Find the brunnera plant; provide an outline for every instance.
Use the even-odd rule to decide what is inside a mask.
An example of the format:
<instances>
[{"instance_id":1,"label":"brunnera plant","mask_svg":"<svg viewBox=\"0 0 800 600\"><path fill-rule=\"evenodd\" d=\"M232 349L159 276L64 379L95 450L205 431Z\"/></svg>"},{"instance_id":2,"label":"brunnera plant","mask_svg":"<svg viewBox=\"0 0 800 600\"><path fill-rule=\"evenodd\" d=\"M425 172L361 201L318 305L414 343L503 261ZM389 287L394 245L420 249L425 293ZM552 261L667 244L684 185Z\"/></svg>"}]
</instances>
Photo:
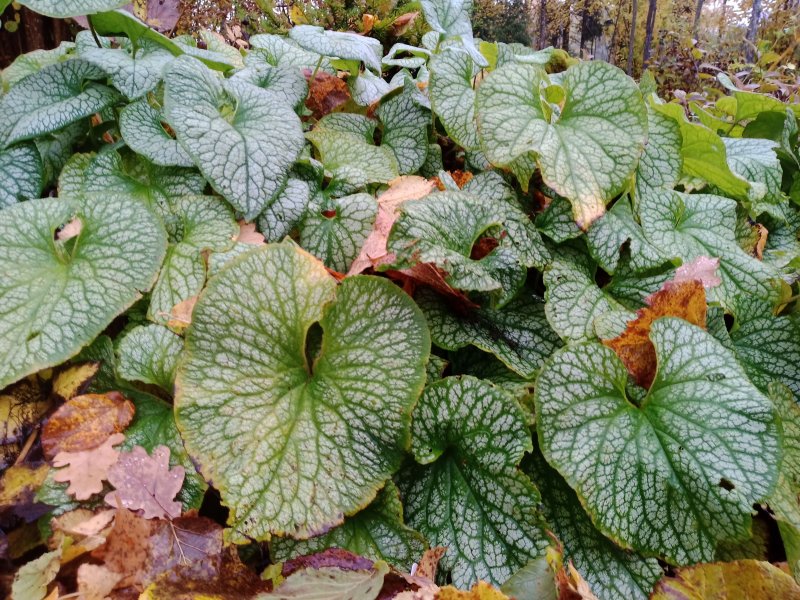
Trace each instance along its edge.
<instances>
[{"instance_id":1,"label":"brunnera plant","mask_svg":"<svg viewBox=\"0 0 800 600\"><path fill-rule=\"evenodd\" d=\"M226 526L203 524L219 547L238 544L243 557L267 548L273 564L340 547L369 563L336 573L330 597L378 597L390 566L406 573L428 548L445 547L436 582L466 589L482 580L524 598L549 571L544 557L556 544L599 599L642 598L671 586L666 570L704 563L775 579L786 575L767 563L783 560L800 575L800 320L797 303L800 268L800 106L734 88L713 105L689 107L660 99L648 75L638 84L611 64L573 60L562 53L473 39L468 1L425 0L419 4L430 29L419 47L398 43L387 51L372 38L300 24L284 35L255 35L248 51L231 48L210 32L168 39L107 0L24 0L22 5L57 18L89 14L92 28L58 49L21 56L3 72L0 117L0 386L9 407L26 410L4 442L4 467L30 465L38 513L19 511L12 523L37 520L51 551L19 570L14 593L44 598L65 559L66 514L95 514L106 500L118 513L103 559L133 518L155 525L168 518L177 544L200 508ZM109 560L112 584L157 596L181 592L168 561L135 577ZM147 481L168 481L185 515L159 509L158 492ZM296 597L322 583L313 573L284 583ZM111 481L98 465L115 463L119 454L148 474L117 468ZM21 445L43 419L42 452ZM92 464L79 480L63 469ZM143 509L154 521L119 511ZM422 585L409 574L406 592Z\"/></svg>"}]
</instances>

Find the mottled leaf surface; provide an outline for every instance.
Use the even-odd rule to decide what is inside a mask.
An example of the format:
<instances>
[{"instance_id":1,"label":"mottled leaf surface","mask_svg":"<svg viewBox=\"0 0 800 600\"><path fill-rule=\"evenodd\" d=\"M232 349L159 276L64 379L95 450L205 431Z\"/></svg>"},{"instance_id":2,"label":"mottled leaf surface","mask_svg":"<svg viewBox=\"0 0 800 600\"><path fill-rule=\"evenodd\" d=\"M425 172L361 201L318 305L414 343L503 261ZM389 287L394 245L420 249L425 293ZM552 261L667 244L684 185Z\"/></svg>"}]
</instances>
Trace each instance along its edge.
<instances>
[{"instance_id":1,"label":"mottled leaf surface","mask_svg":"<svg viewBox=\"0 0 800 600\"><path fill-rule=\"evenodd\" d=\"M162 166L169 166L192 167L194 163L188 153L175 138L168 134L163 125L164 119L160 112L148 104L146 100L129 104L121 111L119 119L120 130L126 143L131 149L145 157L155 164Z\"/></svg>"}]
</instances>

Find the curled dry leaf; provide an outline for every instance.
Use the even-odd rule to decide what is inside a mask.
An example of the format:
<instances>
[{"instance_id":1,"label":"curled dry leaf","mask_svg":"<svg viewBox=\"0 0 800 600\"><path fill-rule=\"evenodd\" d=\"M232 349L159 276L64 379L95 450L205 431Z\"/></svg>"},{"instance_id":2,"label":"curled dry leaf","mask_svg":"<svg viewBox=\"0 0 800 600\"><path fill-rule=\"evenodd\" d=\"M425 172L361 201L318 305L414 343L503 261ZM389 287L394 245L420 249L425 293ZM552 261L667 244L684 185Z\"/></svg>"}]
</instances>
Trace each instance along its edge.
<instances>
[{"instance_id":1,"label":"curled dry leaf","mask_svg":"<svg viewBox=\"0 0 800 600\"><path fill-rule=\"evenodd\" d=\"M120 452L112 447L121 444L125 439L123 434L115 433L109 437L99 446L90 450L75 452L61 451L55 457L52 464L56 467L65 467L58 469L54 475L54 481L61 483L69 482L68 493L72 495L78 500L87 500L94 494L101 492L103 488L103 481L107 478L110 467L117 462Z\"/></svg>"},{"instance_id":2,"label":"curled dry leaf","mask_svg":"<svg viewBox=\"0 0 800 600\"><path fill-rule=\"evenodd\" d=\"M105 510L96 514L86 508L80 508L51 519L51 528L53 533L48 541L48 547L53 548L63 547L62 563L66 563L101 546L105 541L110 532L115 510ZM68 537L68 543L64 543Z\"/></svg>"},{"instance_id":3,"label":"curled dry leaf","mask_svg":"<svg viewBox=\"0 0 800 600\"><path fill-rule=\"evenodd\" d=\"M347 274L354 275L383 263L390 263L394 261L394 256L387 253L387 240L393 224L397 218L400 205L405 201L423 198L436 189L436 183L419 176L401 176L391 181L388 188L377 200L379 208L373 228L366 240L358 256L352 264Z\"/></svg>"},{"instance_id":4,"label":"curled dry leaf","mask_svg":"<svg viewBox=\"0 0 800 600\"><path fill-rule=\"evenodd\" d=\"M181 503L174 500L175 495L180 491L184 481L185 471L182 465L169 469L170 449L166 446L159 446L154 449L152 457L148 455L146 450L140 446L136 446L132 451L121 453L117 462L108 472L108 480L117 489L106 495L106 502L112 506L120 506L133 510L142 510L144 518L178 518L181 513Z\"/></svg>"},{"instance_id":5,"label":"curled dry leaf","mask_svg":"<svg viewBox=\"0 0 800 600\"><path fill-rule=\"evenodd\" d=\"M105 394L88 394L72 398L64 404L51 416L43 427L41 441L46 458L51 459L60 452L76 452L89 450L100 445L112 434L121 432L127 427L133 418L135 410L133 403L127 400L119 392L109 392Z\"/></svg>"},{"instance_id":6,"label":"curled dry leaf","mask_svg":"<svg viewBox=\"0 0 800 600\"><path fill-rule=\"evenodd\" d=\"M694 260L678 267L672 281L675 283L681 283L695 280L700 281L705 289L710 289L718 286L723 282L717 273L720 261L719 258L712 258L704 256L699 256Z\"/></svg>"},{"instance_id":7,"label":"curled dry leaf","mask_svg":"<svg viewBox=\"0 0 800 600\"><path fill-rule=\"evenodd\" d=\"M705 327L707 309L705 291L700 281L694 279L678 283L668 282L661 289L646 299L648 306L637 311L637 318L629 322L624 332L616 338L602 342L613 350L622 361L637 384L648 390L655 376L657 366L655 349L649 337L650 329L654 321L662 317L671 316L681 318L695 325Z\"/></svg>"},{"instance_id":8,"label":"curled dry leaf","mask_svg":"<svg viewBox=\"0 0 800 600\"><path fill-rule=\"evenodd\" d=\"M59 372L55 377L53 383L53 394L64 400L69 400L86 388L98 371L100 366L100 362L89 362L71 366Z\"/></svg>"},{"instance_id":9,"label":"curled dry leaf","mask_svg":"<svg viewBox=\"0 0 800 600\"><path fill-rule=\"evenodd\" d=\"M243 220L238 221L239 227L239 233L235 240L235 241L246 244L257 245L264 244L265 240L264 235L257 231L255 223L248 223Z\"/></svg>"},{"instance_id":10,"label":"curled dry leaf","mask_svg":"<svg viewBox=\"0 0 800 600\"><path fill-rule=\"evenodd\" d=\"M316 119L320 119L345 104L351 97L347 83L338 77L319 70L315 73L309 69L304 69L303 72L308 82L309 88L308 96L306 100L306 107L311 111Z\"/></svg>"}]
</instances>

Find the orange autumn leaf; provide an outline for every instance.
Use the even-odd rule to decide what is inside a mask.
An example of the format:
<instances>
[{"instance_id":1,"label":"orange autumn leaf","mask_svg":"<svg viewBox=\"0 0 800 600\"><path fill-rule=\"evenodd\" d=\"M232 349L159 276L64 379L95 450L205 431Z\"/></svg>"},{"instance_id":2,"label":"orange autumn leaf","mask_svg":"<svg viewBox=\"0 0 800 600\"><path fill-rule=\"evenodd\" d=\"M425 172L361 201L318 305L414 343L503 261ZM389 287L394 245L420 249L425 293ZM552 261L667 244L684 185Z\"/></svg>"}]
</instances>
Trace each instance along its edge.
<instances>
[{"instance_id":1,"label":"orange autumn leaf","mask_svg":"<svg viewBox=\"0 0 800 600\"><path fill-rule=\"evenodd\" d=\"M107 479L109 470L117 461L120 453L112 447L121 444L125 439L123 434L115 433L99 446L90 450L75 452L61 451L55 457L52 464L56 467L62 467L54 473L54 481L61 483L70 482L66 491L78 500L87 500L94 494L101 492L103 487L103 481Z\"/></svg>"},{"instance_id":2,"label":"orange autumn leaf","mask_svg":"<svg viewBox=\"0 0 800 600\"><path fill-rule=\"evenodd\" d=\"M311 110L315 118L319 119L332 112L345 103L351 98L349 89L345 81L333 75L319 70L315 73L309 69L304 69L304 74L308 82L309 88L308 96L306 100L306 107Z\"/></svg>"},{"instance_id":3,"label":"orange autumn leaf","mask_svg":"<svg viewBox=\"0 0 800 600\"><path fill-rule=\"evenodd\" d=\"M429 579L433 581L435 578L439 562L445 554L447 550L447 547L437 546L425 551L420 561L417 569L415 575Z\"/></svg>"},{"instance_id":4,"label":"orange autumn leaf","mask_svg":"<svg viewBox=\"0 0 800 600\"><path fill-rule=\"evenodd\" d=\"M451 586L447 586L440 589L438 596L438 600L510 600L509 597L496 588L484 581L479 581L468 591L463 591Z\"/></svg>"},{"instance_id":5,"label":"orange autumn leaf","mask_svg":"<svg viewBox=\"0 0 800 600\"><path fill-rule=\"evenodd\" d=\"M69 400L54 413L43 427L41 441L46 458L51 459L60 452L76 452L90 450L100 445L112 434L123 431L132 420L135 410L134 404L117 392L109 392L105 394L88 394L75 397Z\"/></svg>"},{"instance_id":6,"label":"orange autumn leaf","mask_svg":"<svg viewBox=\"0 0 800 600\"><path fill-rule=\"evenodd\" d=\"M646 389L652 384L657 369L655 349L649 337L650 329L654 321L663 317L678 317L701 327L705 327L707 309L705 292L702 283L697 280L677 282L667 282L662 289L648 297L646 301L648 305L637 312L637 318L629 322L624 332L619 336L610 340L603 340L604 344L614 350L622 361L637 384Z\"/></svg>"}]
</instances>

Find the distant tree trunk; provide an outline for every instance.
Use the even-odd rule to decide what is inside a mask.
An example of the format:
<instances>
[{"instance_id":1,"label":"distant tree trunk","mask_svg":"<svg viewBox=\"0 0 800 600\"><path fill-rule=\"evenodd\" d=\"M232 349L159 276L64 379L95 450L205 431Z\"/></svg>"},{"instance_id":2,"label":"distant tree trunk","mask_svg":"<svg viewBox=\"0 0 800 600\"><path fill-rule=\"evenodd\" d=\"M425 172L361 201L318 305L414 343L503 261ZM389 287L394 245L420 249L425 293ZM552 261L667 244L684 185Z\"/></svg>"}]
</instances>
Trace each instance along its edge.
<instances>
[{"instance_id":1,"label":"distant tree trunk","mask_svg":"<svg viewBox=\"0 0 800 600\"><path fill-rule=\"evenodd\" d=\"M635 44L638 7L638 0L632 0L632 11L630 32L629 41L627 65L626 71L628 75L632 75L633 71L634 48Z\"/></svg>"},{"instance_id":2,"label":"distant tree trunk","mask_svg":"<svg viewBox=\"0 0 800 600\"><path fill-rule=\"evenodd\" d=\"M621 16L623 4L623 0L618 0L617 12L614 23L614 31L613 31L609 47L609 61L612 65L616 63L616 50L617 36L619 28L619 24Z\"/></svg>"},{"instance_id":3,"label":"distant tree trunk","mask_svg":"<svg viewBox=\"0 0 800 600\"><path fill-rule=\"evenodd\" d=\"M657 0L649 0L646 24L646 33L643 54L643 70L648 68L651 56L652 40L657 10Z\"/></svg>"},{"instance_id":4,"label":"distant tree trunk","mask_svg":"<svg viewBox=\"0 0 800 600\"><path fill-rule=\"evenodd\" d=\"M581 52L584 50L588 35L587 29L589 12L589 0L583 0L582 5L581 19L580 42L580 48Z\"/></svg>"},{"instance_id":5,"label":"distant tree trunk","mask_svg":"<svg viewBox=\"0 0 800 600\"><path fill-rule=\"evenodd\" d=\"M66 22L49 18L22 7L20 11L19 29L12 33L4 29L0 35L0 68L6 68L18 55L39 49L50 49L57 46L63 41L71 39L70 29ZM12 19L15 9L10 5L3 14L3 23Z\"/></svg>"},{"instance_id":6,"label":"distant tree trunk","mask_svg":"<svg viewBox=\"0 0 800 600\"><path fill-rule=\"evenodd\" d=\"M727 0L722 0L722 5L720 21L718 32L718 37L722 38L726 27L727 11Z\"/></svg>"},{"instance_id":7,"label":"distant tree trunk","mask_svg":"<svg viewBox=\"0 0 800 600\"><path fill-rule=\"evenodd\" d=\"M546 43L547 21L547 0L540 0L539 23L539 37L538 35L540 49L544 48Z\"/></svg>"},{"instance_id":8,"label":"distant tree trunk","mask_svg":"<svg viewBox=\"0 0 800 600\"><path fill-rule=\"evenodd\" d=\"M749 25L746 37L747 42L745 45L745 56L747 62L753 62L755 58L754 52L754 48L757 36L759 22L761 15L761 0L753 0L753 4L751 14Z\"/></svg>"},{"instance_id":9,"label":"distant tree trunk","mask_svg":"<svg viewBox=\"0 0 800 600\"><path fill-rule=\"evenodd\" d=\"M692 30L692 35L694 39L698 39L698 33L704 0L697 0L696 5L694 18Z\"/></svg>"}]
</instances>

